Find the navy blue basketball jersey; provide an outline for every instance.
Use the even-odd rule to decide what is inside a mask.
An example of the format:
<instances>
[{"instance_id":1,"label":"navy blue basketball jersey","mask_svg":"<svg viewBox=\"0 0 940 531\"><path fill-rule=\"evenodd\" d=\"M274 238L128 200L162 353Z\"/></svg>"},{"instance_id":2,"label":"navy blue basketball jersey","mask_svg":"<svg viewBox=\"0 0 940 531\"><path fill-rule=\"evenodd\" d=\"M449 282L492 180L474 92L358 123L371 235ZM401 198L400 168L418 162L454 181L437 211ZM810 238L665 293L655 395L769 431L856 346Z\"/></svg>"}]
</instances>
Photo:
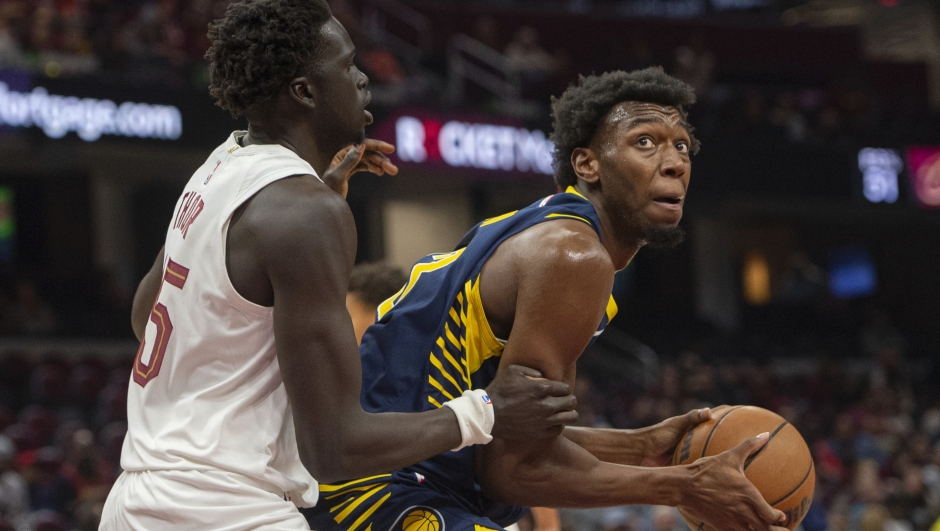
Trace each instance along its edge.
<instances>
[{"instance_id":1,"label":"navy blue basketball jersey","mask_svg":"<svg viewBox=\"0 0 940 531\"><path fill-rule=\"evenodd\" d=\"M539 223L561 219L573 219L591 226L600 238L600 225L593 205L570 186L567 191L550 196L523 209L485 220L473 228L454 251L426 256L412 267L407 285L377 308L377 322L366 331L360 347L363 373L361 404L369 412L418 412L441 407L444 402L459 396L466 390L486 387L494 379L505 342L494 335L487 321L480 298L479 281L481 268L504 240ZM474 475L474 447L469 447L457 452L447 452L397 472L336 485L321 485L321 499L313 512L330 515L339 527L348 531L365 530L374 522L373 531L385 531L392 522L382 521L381 515L394 520L401 511L384 505L395 506L396 500L387 487L401 477L450 498L461 508L473 514L488 517L499 525L508 525L523 514L523 510L488 501L482 496ZM600 334L617 311L612 297L594 338ZM322 521L310 520L316 530L326 529Z\"/></svg>"}]
</instances>

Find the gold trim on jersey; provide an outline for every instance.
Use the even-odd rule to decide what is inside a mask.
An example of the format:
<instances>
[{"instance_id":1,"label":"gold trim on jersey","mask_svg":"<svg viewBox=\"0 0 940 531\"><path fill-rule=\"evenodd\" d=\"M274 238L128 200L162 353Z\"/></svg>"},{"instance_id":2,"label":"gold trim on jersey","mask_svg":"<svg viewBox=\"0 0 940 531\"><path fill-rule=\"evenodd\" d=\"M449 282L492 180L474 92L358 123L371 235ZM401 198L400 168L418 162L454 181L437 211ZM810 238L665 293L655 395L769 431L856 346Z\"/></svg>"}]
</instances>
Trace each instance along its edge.
<instances>
[{"instance_id":1,"label":"gold trim on jersey","mask_svg":"<svg viewBox=\"0 0 940 531\"><path fill-rule=\"evenodd\" d=\"M592 227L593 227L593 223L589 219L579 216L571 214L561 213L552 213L545 216L545 219L565 218L574 219L585 223Z\"/></svg>"},{"instance_id":2,"label":"gold trim on jersey","mask_svg":"<svg viewBox=\"0 0 940 531\"><path fill-rule=\"evenodd\" d=\"M462 291L457 294L444 322L442 333L437 339L429 355L428 381L432 389L427 401L439 409L444 401L453 399L472 387L471 376L478 371L487 359L501 355L505 345L496 338L486 318L481 299L479 275L465 283Z\"/></svg>"},{"instance_id":3,"label":"gold trim on jersey","mask_svg":"<svg viewBox=\"0 0 940 531\"><path fill-rule=\"evenodd\" d=\"M399 292L380 304L377 310L377 321L380 320L411 291L418 281L422 274L436 270L445 267L457 259L463 252L466 248L462 248L449 253L437 254L431 255L432 261L416 264L411 271L408 282Z\"/></svg>"},{"instance_id":4,"label":"gold trim on jersey","mask_svg":"<svg viewBox=\"0 0 940 531\"><path fill-rule=\"evenodd\" d=\"M480 228L481 227L496 223L503 220L508 218L516 214L519 210L508 212L508 213L487 219L480 224Z\"/></svg>"},{"instance_id":5,"label":"gold trim on jersey","mask_svg":"<svg viewBox=\"0 0 940 531\"><path fill-rule=\"evenodd\" d=\"M358 479L342 483L325 485L327 484L319 484L319 492L334 492L342 490L352 486L356 486L364 484L372 484L376 483L376 480L391 478L391 474L382 474Z\"/></svg>"},{"instance_id":6,"label":"gold trim on jersey","mask_svg":"<svg viewBox=\"0 0 940 531\"><path fill-rule=\"evenodd\" d=\"M607 317L608 323L615 317L618 312L618 307L615 301L613 296L611 295L608 302L605 312Z\"/></svg>"},{"instance_id":7,"label":"gold trim on jersey","mask_svg":"<svg viewBox=\"0 0 940 531\"><path fill-rule=\"evenodd\" d=\"M565 191L565 193L570 193L578 196L582 198L583 199L587 200L587 198L577 191L575 187L573 186L568 186Z\"/></svg>"}]
</instances>

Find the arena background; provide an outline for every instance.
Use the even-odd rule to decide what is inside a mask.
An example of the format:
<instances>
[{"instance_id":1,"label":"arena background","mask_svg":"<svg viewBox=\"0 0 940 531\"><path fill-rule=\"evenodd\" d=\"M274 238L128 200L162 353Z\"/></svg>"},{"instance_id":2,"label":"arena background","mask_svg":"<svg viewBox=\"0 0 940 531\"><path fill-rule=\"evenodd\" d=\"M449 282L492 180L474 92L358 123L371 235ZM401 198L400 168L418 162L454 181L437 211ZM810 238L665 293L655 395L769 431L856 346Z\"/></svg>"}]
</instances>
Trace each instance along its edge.
<instances>
[{"instance_id":1,"label":"arena background","mask_svg":"<svg viewBox=\"0 0 940 531\"><path fill-rule=\"evenodd\" d=\"M704 147L693 159L694 172L683 221L689 240L673 253L643 251L618 278L614 291L621 313L582 361L578 386L582 424L634 428L704 405L749 403L776 410L799 428L813 449L818 475L815 501L804 530L936 530L940 507L940 54L940 7L933 1L903 0L445 0L337 0L330 3L359 49L357 63L370 76L375 122L367 133L397 145L398 177L354 176L348 198L360 232L357 262L383 260L405 268L425 252L450 250L472 224L552 193L549 96L559 94L579 74L660 65L695 86L699 99L690 116ZM0 5L0 432L0 530L96 529L101 504L118 472L130 362L137 348L128 319L133 291L157 254L181 187L212 149L243 124L213 105L207 93L206 24L223 13L229 0L1 0ZM563 528L572 531L671 531L685 528L672 511L655 507L562 512ZM17 507L10 484L27 483L29 506Z\"/></svg>"}]
</instances>

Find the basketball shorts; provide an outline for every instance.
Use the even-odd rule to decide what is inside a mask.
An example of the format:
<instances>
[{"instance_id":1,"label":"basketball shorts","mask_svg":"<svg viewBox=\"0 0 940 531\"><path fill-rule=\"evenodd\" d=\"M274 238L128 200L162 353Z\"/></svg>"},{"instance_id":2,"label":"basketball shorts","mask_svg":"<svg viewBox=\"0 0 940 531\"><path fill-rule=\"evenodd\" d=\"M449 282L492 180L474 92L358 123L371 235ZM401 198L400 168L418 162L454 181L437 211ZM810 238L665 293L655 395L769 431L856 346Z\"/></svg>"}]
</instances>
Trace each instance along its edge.
<instances>
[{"instance_id":1,"label":"basketball shorts","mask_svg":"<svg viewBox=\"0 0 940 531\"><path fill-rule=\"evenodd\" d=\"M304 531L309 529L305 520L292 502L288 501L270 485L239 474L222 471L167 471L124 472L119 476L108 497L103 510L99 531L153 531L167 529L178 531L243 531L253 530L276 531Z\"/></svg>"},{"instance_id":2,"label":"basketball shorts","mask_svg":"<svg viewBox=\"0 0 940 531\"><path fill-rule=\"evenodd\" d=\"M424 479L411 472L399 471L392 473L338 485L320 485L320 499L315 507L301 510L306 517L311 529L318 531L504 531L502 527L486 517L475 514L465 505L449 495L439 492L428 485Z\"/></svg>"}]
</instances>

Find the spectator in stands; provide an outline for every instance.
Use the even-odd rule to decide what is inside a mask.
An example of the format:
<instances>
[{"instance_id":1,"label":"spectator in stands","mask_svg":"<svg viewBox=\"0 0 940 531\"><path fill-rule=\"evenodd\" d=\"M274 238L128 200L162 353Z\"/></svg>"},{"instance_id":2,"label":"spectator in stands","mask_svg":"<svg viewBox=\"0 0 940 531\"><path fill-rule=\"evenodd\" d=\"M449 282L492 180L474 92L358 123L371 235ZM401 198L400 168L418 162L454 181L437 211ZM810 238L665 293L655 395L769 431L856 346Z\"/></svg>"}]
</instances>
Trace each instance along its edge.
<instances>
[{"instance_id":1,"label":"spectator in stands","mask_svg":"<svg viewBox=\"0 0 940 531\"><path fill-rule=\"evenodd\" d=\"M545 88L553 85L553 77L558 71L558 63L555 57L542 47L538 30L529 26L524 26L517 30L514 36L505 48L504 53L508 58L510 66L518 72L521 77L523 97L540 101L546 98Z\"/></svg>"},{"instance_id":2,"label":"spectator in stands","mask_svg":"<svg viewBox=\"0 0 940 531\"><path fill-rule=\"evenodd\" d=\"M34 452L31 457L26 459L27 469L26 477L29 485L30 506L33 511L50 510L55 512L64 517L70 517L72 508L72 504L75 499L75 490L62 473L62 453L60 449L54 446L45 446Z\"/></svg>"},{"instance_id":3,"label":"spectator in stands","mask_svg":"<svg viewBox=\"0 0 940 531\"><path fill-rule=\"evenodd\" d=\"M715 55L706 48L704 39L701 35L693 34L687 44L677 48L675 54L675 76L694 87L696 95L700 101L704 101L712 82L715 68Z\"/></svg>"},{"instance_id":4,"label":"spectator in stands","mask_svg":"<svg viewBox=\"0 0 940 531\"><path fill-rule=\"evenodd\" d=\"M500 33L499 22L495 17L488 15L481 15L475 20L471 36L483 44L494 50L499 50L503 48Z\"/></svg>"},{"instance_id":5,"label":"spectator in stands","mask_svg":"<svg viewBox=\"0 0 940 531\"><path fill-rule=\"evenodd\" d=\"M351 273L346 299L346 305L352 319L357 342L361 341L362 336L368 327L375 322L376 311L378 306L401 289L408 279L400 269L383 263L357 264Z\"/></svg>"},{"instance_id":6,"label":"spectator in stands","mask_svg":"<svg viewBox=\"0 0 940 531\"><path fill-rule=\"evenodd\" d=\"M20 279L15 286L14 298L10 314L10 318L13 323L14 330L19 333L33 335L55 333L57 326L57 319L50 306L40 297L34 284L26 279Z\"/></svg>"},{"instance_id":7,"label":"spectator in stands","mask_svg":"<svg viewBox=\"0 0 940 531\"><path fill-rule=\"evenodd\" d=\"M6 68L23 66L25 59L21 45L14 32L14 19L19 19L22 15L22 6L15 3L4 3L0 5L0 67Z\"/></svg>"},{"instance_id":8,"label":"spectator in stands","mask_svg":"<svg viewBox=\"0 0 940 531\"><path fill-rule=\"evenodd\" d=\"M0 522L5 522L19 531L26 530L26 520L29 510L28 486L23 477L14 470L13 466L16 456L16 449L12 439L0 434Z\"/></svg>"}]
</instances>

